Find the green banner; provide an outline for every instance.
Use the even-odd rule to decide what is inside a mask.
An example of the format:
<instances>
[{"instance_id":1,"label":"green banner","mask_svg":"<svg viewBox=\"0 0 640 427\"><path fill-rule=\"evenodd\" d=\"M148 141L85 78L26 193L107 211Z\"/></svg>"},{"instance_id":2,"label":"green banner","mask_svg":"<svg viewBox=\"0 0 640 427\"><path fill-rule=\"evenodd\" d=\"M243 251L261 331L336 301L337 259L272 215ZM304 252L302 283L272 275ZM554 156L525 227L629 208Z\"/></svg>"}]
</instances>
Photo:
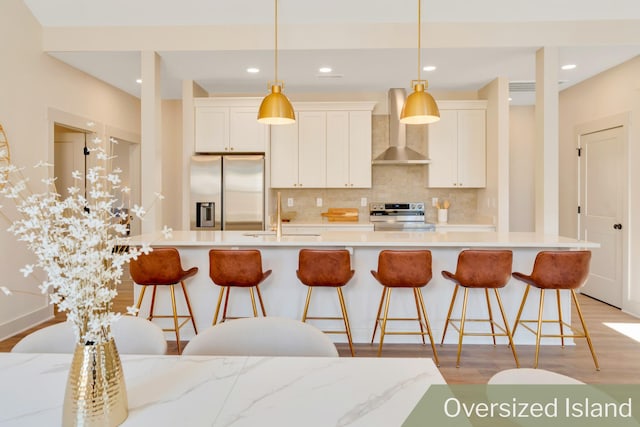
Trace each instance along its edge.
<instances>
[{"instance_id":1,"label":"green banner","mask_svg":"<svg viewBox=\"0 0 640 427\"><path fill-rule=\"evenodd\" d=\"M553 426L572 427L595 426L599 427L640 426L640 385L586 385L432 385L405 421L401 427L492 426L490 427L515 426L548 427Z\"/></svg>"}]
</instances>

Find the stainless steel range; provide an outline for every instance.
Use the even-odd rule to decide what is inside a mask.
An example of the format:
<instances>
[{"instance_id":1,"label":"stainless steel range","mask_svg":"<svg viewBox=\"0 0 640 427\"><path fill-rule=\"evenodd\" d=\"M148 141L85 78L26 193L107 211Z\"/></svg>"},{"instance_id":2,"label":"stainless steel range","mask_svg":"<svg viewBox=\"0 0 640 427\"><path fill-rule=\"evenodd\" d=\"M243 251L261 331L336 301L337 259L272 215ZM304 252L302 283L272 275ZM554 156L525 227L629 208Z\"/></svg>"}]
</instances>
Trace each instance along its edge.
<instances>
[{"instance_id":1,"label":"stainless steel range","mask_svg":"<svg viewBox=\"0 0 640 427\"><path fill-rule=\"evenodd\" d=\"M425 206L424 202L393 203L377 202L369 203L370 218L370 222L374 224L374 231L411 231L428 232L435 231L435 224L425 222Z\"/></svg>"}]
</instances>

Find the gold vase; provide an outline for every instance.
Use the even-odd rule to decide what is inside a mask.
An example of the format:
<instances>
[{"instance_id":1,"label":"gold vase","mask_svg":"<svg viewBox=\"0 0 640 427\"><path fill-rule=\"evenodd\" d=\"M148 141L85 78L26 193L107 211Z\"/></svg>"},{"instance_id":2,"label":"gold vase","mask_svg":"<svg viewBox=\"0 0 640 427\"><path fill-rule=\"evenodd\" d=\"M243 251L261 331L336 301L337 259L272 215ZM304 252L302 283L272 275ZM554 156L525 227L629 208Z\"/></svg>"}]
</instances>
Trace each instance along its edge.
<instances>
[{"instance_id":1,"label":"gold vase","mask_svg":"<svg viewBox=\"0 0 640 427\"><path fill-rule=\"evenodd\" d=\"M106 343L87 345L78 344L75 349L67 383L63 408L63 415L62 426L68 426L98 427L116 426L122 423L128 416L128 403L124 378L121 362L113 338Z\"/></svg>"}]
</instances>

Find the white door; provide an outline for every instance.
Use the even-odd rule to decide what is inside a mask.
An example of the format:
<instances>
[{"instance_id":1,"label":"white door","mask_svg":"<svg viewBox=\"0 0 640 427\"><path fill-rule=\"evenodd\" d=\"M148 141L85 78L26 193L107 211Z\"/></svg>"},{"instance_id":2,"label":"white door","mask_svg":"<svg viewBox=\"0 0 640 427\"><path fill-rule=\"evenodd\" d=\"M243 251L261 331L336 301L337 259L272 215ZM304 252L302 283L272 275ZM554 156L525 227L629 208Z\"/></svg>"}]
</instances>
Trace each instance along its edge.
<instances>
[{"instance_id":1,"label":"white door","mask_svg":"<svg viewBox=\"0 0 640 427\"><path fill-rule=\"evenodd\" d=\"M599 243L601 247L593 250L589 278L580 292L617 307L621 307L623 291L622 271L623 249L623 233L626 233L626 224L623 224L623 202L625 183L623 155L624 155L624 144L622 128L618 127L587 134L581 136L580 177L580 234L582 239Z\"/></svg>"},{"instance_id":2,"label":"white door","mask_svg":"<svg viewBox=\"0 0 640 427\"><path fill-rule=\"evenodd\" d=\"M69 129L56 125L54 129L55 134L54 139L54 175L57 179L56 182L56 189L63 199L69 196L68 188L73 187L78 187L81 195L85 193L85 179L75 180L72 176L73 171L79 171L83 177L86 173L85 143L89 136L82 132Z\"/></svg>"}]
</instances>

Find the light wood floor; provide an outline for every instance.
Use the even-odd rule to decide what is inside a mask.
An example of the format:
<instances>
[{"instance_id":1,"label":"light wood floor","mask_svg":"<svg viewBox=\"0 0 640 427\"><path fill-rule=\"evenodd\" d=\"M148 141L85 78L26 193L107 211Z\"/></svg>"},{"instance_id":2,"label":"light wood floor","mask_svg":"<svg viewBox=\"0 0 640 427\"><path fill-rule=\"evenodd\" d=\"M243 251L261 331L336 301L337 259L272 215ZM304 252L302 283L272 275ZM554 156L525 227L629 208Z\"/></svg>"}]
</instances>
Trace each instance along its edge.
<instances>
[{"instance_id":1,"label":"light wood floor","mask_svg":"<svg viewBox=\"0 0 640 427\"><path fill-rule=\"evenodd\" d=\"M586 343L584 339L576 340L576 345L563 348L559 346L543 346L540 351L539 367L568 375L588 383L640 383L640 343L605 326L604 322L633 323L640 329L640 319L624 314L619 310L585 296L578 296L587 322L601 367L601 371L596 371ZM511 352L506 346L470 345L463 346L461 368L455 368L457 345L452 345L437 346L440 363L440 371L448 383L484 383L498 371L516 367ZM385 344L382 357L431 357L431 347L419 344ZM57 314L55 319L0 342L0 352L7 352L25 335L43 326L65 320L64 314ZM127 306L132 304L133 297L131 283L121 285L115 305L115 311L125 312ZM534 346L518 345L517 350L522 367L533 367ZM356 357L376 357L377 345L355 344ZM337 344L341 356L349 357L348 344ZM169 342L169 354L177 354L176 342ZM572 317L575 321L578 316L574 313Z\"/></svg>"}]
</instances>

